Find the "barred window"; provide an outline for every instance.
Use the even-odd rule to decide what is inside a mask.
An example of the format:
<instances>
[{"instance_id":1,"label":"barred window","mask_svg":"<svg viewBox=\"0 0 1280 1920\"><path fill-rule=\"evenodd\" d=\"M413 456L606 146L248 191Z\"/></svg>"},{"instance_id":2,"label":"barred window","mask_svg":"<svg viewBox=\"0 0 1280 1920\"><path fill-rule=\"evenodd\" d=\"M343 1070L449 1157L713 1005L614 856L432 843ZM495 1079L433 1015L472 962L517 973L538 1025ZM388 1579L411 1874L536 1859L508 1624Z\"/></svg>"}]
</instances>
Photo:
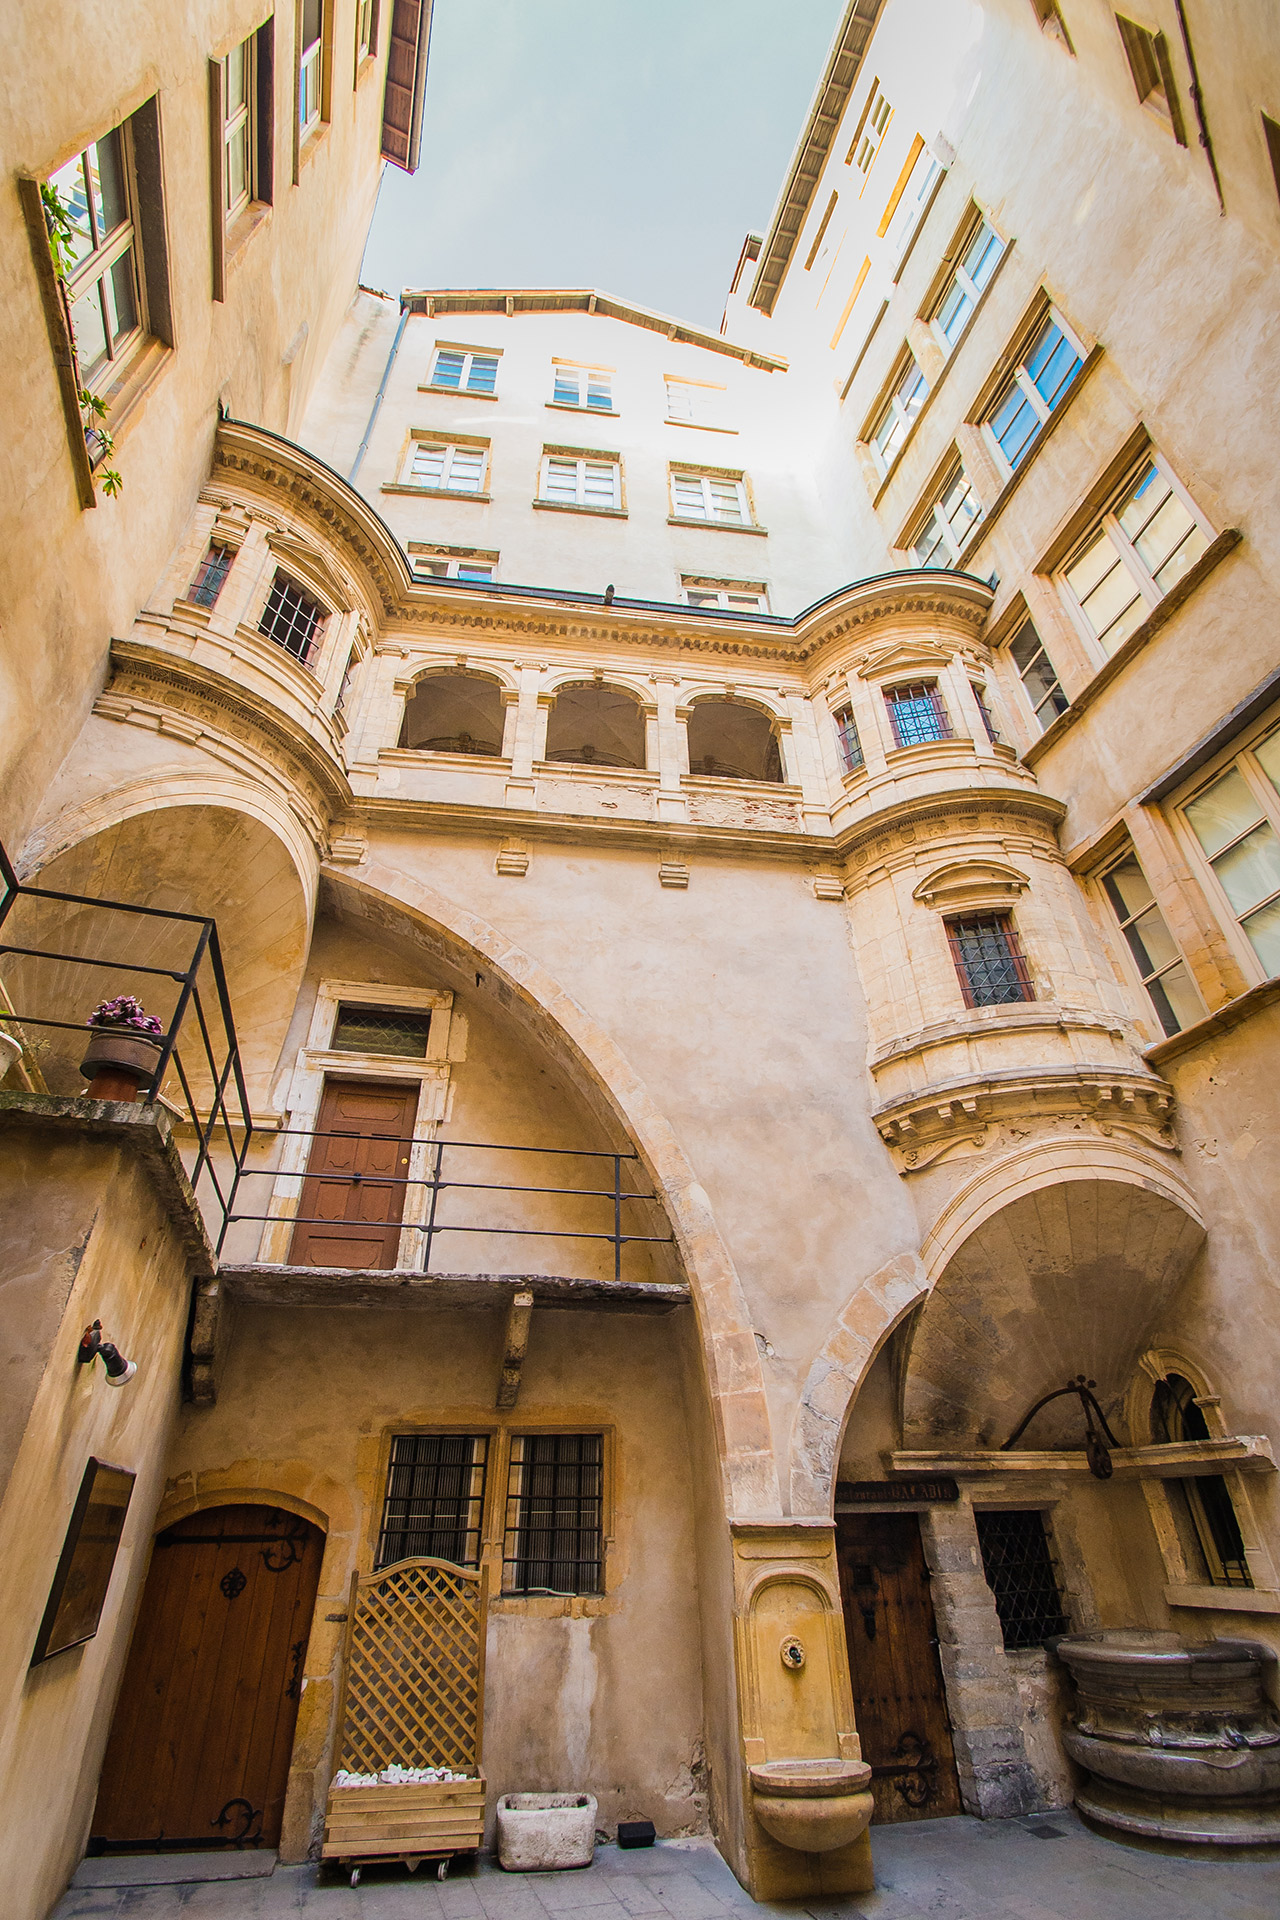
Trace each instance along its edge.
<instances>
[{"instance_id":1,"label":"barred window","mask_svg":"<svg viewBox=\"0 0 1280 1920\"><path fill-rule=\"evenodd\" d=\"M603 1592L603 1436L599 1434L543 1434L512 1436L504 1544L503 1591L514 1594L535 1593L578 1594Z\"/></svg>"},{"instance_id":2,"label":"barred window","mask_svg":"<svg viewBox=\"0 0 1280 1920\"><path fill-rule=\"evenodd\" d=\"M432 1557L471 1567L479 1566L488 1446L487 1436L467 1434L397 1434L392 1439L385 1504L376 1560L380 1568L405 1558Z\"/></svg>"},{"instance_id":3,"label":"barred window","mask_svg":"<svg viewBox=\"0 0 1280 1920\"><path fill-rule=\"evenodd\" d=\"M946 740L954 737L951 722L936 682L928 681L885 689L885 696L896 745L902 747Z\"/></svg>"},{"instance_id":4,"label":"barred window","mask_svg":"<svg viewBox=\"0 0 1280 1920\"><path fill-rule=\"evenodd\" d=\"M185 596L190 603L209 608L215 604L235 558L235 549L211 543Z\"/></svg>"},{"instance_id":5,"label":"barred window","mask_svg":"<svg viewBox=\"0 0 1280 1920\"><path fill-rule=\"evenodd\" d=\"M331 1042L331 1049L400 1057L422 1058L426 1055L431 1016L429 1011L415 1011L341 1003L339 1007Z\"/></svg>"},{"instance_id":6,"label":"barred window","mask_svg":"<svg viewBox=\"0 0 1280 1920\"><path fill-rule=\"evenodd\" d=\"M840 749L844 771L849 774L859 771L865 764L855 717L850 707L845 706L835 710L832 716Z\"/></svg>"},{"instance_id":7,"label":"barred window","mask_svg":"<svg viewBox=\"0 0 1280 1920\"><path fill-rule=\"evenodd\" d=\"M970 682L971 688L978 707L988 739L993 744L997 743L1000 737L994 715L989 705L985 686L976 682Z\"/></svg>"},{"instance_id":8,"label":"barred window","mask_svg":"<svg viewBox=\"0 0 1280 1920\"><path fill-rule=\"evenodd\" d=\"M1003 914L985 914L952 919L946 923L949 942L967 1007L978 1007L1034 1000L1030 975L1010 918Z\"/></svg>"},{"instance_id":9,"label":"barred window","mask_svg":"<svg viewBox=\"0 0 1280 1920\"><path fill-rule=\"evenodd\" d=\"M985 1576L995 1599L1005 1648L1010 1650L1038 1647L1049 1637L1069 1631L1049 1549L1043 1514L1037 1510L976 1512L975 1517Z\"/></svg>"},{"instance_id":10,"label":"barred window","mask_svg":"<svg viewBox=\"0 0 1280 1920\"><path fill-rule=\"evenodd\" d=\"M284 648L305 665L324 614L321 606L296 583L281 571L277 570L259 624L259 632Z\"/></svg>"}]
</instances>

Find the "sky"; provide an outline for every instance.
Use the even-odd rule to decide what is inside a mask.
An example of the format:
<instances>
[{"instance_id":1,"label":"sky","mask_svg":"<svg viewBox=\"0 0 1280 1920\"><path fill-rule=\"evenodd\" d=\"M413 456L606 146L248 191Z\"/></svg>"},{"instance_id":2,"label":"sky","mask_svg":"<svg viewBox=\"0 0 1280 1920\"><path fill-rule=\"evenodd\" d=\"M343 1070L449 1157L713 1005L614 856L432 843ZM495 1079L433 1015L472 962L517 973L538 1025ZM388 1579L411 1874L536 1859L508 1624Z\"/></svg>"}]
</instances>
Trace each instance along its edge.
<instances>
[{"instance_id":1,"label":"sky","mask_svg":"<svg viewBox=\"0 0 1280 1920\"><path fill-rule=\"evenodd\" d=\"M596 288L716 331L743 237L765 227L844 7L843 0L435 0L420 165L415 176L386 168L361 275L364 284L397 293L402 287L569 286Z\"/></svg>"}]
</instances>

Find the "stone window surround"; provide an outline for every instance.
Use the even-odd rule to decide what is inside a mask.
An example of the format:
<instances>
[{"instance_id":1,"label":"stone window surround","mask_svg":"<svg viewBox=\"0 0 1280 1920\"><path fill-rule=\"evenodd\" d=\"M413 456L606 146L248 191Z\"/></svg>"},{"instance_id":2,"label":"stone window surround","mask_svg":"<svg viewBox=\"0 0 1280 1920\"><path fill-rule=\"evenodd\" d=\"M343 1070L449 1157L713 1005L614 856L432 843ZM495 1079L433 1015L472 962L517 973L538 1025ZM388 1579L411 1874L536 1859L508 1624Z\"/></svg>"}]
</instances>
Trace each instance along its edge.
<instances>
[{"instance_id":1,"label":"stone window surround","mask_svg":"<svg viewBox=\"0 0 1280 1920\"><path fill-rule=\"evenodd\" d=\"M438 1126L447 1118L450 1092L450 1033L453 999L452 992L325 978L320 979L306 1043L299 1050L282 1104L288 1135L284 1140L257 1259L263 1264L286 1265L312 1140L306 1137L316 1126L327 1075L358 1080L417 1082L419 1093L408 1175L410 1181L422 1181L428 1173L428 1148ZM426 1056L419 1059L331 1049L331 1040L341 1000L374 1006L430 1011L432 1016ZM411 1228L426 1220L428 1196L425 1186L408 1186L396 1266L416 1270L422 1257L422 1235Z\"/></svg>"}]
</instances>

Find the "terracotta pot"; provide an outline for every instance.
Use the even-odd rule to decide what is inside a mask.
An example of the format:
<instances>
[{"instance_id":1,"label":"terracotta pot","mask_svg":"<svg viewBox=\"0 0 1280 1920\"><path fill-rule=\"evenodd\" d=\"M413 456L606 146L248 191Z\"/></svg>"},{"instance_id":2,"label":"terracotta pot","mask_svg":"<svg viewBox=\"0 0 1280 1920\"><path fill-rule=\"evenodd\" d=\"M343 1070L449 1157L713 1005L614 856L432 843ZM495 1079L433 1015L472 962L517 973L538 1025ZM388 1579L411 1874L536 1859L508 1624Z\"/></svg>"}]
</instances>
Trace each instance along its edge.
<instances>
[{"instance_id":1,"label":"terracotta pot","mask_svg":"<svg viewBox=\"0 0 1280 1920\"><path fill-rule=\"evenodd\" d=\"M783 1845L805 1853L823 1853L848 1845L860 1836L870 1823L874 1806L870 1790L871 1769L866 1763L835 1759L789 1760L768 1762L750 1768L754 1813L766 1832Z\"/></svg>"},{"instance_id":2,"label":"terracotta pot","mask_svg":"<svg viewBox=\"0 0 1280 1920\"><path fill-rule=\"evenodd\" d=\"M125 1028L90 1028L90 1039L79 1070L88 1082L87 1097L103 1100L132 1101L139 1099L141 1086L152 1079L161 1055L162 1043L153 1037Z\"/></svg>"}]
</instances>

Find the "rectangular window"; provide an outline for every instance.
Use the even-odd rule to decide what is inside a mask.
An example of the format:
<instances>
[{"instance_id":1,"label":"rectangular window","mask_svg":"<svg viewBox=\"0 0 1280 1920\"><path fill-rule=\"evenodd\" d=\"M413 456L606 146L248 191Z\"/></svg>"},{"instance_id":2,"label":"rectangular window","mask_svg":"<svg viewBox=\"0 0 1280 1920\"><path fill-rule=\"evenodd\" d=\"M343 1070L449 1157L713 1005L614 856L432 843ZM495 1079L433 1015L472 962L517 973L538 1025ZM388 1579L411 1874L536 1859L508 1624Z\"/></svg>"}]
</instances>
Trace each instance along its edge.
<instances>
[{"instance_id":1,"label":"rectangular window","mask_svg":"<svg viewBox=\"0 0 1280 1920\"><path fill-rule=\"evenodd\" d=\"M486 1435L399 1434L392 1437L385 1502L376 1559L378 1569L407 1558L434 1558L471 1568L479 1566L488 1448Z\"/></svg>"},{"instance_id":2,"label":"rectangular window","mask_svg":"<svg viewBox=\"0 0 1280 1920\"><path fill-rule=\"evenodd\" d=\"M929 391L928 384L914 356L908 353L906 361L893 386L892 390L871 427L870 441L882 475L887 474L902 447Z\"/></svg>"},{"instance_id":3,"label":"rectangular window","mask_svg":"<svg viewBox=\"0 0 1280 1920\"><path fill-rule=\"evenodd\" d=\"M942 164L923 142L902 190L886 220L882 220L881 230L885 234L887 255L896 271L929 206L943 171Z\"/></svg>"},{"instance_id":4,"label":"rectangular window","mask_svg":"<svg viewBox=\"0 0 1280 1920\"><path fill-rule=\"evenodd\" d=\"M476 495L483 493L488 449L486 445L466 445L421 441L415 442L407 482L424 489Z\"/></svg>"},{"instance_id":5,"label":"rectangular window","mask_svg":"<svg viewBox=\"0 0 1280 1920\"><path fill-rule=\"evenodd\" d=\"M444 578L476 583L490 582L495 578L495 563L463 560L452 558L424 558L415 556L413 562L414 574L429 578Z\"/></svg>"},{"instance_id":6,"label":"rectangular window","mask_svg":"<svg viewBox=\"0 0 1280 1920\"><path fill-rule=\"evenodd\" d=\"M1032 7L1044 31L1059 40L1069 53L1075 53L1063 20L1057 0L1031 0Z\"/></svg>"},{"instance_id":7,"label":"rectangular window","mask_svg":"<svg viewBox=\"0 0 1280 1920\"><path fill-rule=\"evenodd\" d=\"M407 1010L340 1003L330 1044L332 1050L421 1059L426 1055L431 1016L429 1011Z\"/></svg>"},{"instance_id":8,"label":"rectangular window","mask_svg":"<svg viewBox=\"0 0 1280 1920\"><path fill-rule=\"evenodd\" d=\"M228 228L254 197L254 162L255 36L251 36L227 56L223 63L223 213Z\"/></svg>"},{"instance_id":9,"label":"rectangular window","mask_svg":"<svg viewBox=\"0 0 1280 1920\"><path fill-rule=\"evenodd\" d=\"M910 684L886 689L884 695L897 748L952 739L953 731L948 714L936 682L930 681Z\"/></svg>"},{"instance_id":10,"label":"rectangular window","mask_svg":"<svg viewBox=\"0 0 1280 1920\"><path fill-rule=\"evenodd\" d=\"M971 689L980 714L987 737L992 744L998 743L1000 737L991 708L988 703L986 689L981 683L970 682Z\"/></svg>"},{"instance_id":11,"label":"rectangular window","mask_svg":"<svg viewBox=\"0 0 1280 1920\"><path fill-rule=\"evenodd\" d=\"M581 456L548 454L544 456L539 497L547 501L617 512L621 506L620 464L616 461Z\"/></svg>"},{"instance_id":12,"label":"rectangular window","mask_svg":"<svg viewBox=\"0 0 1280 1920\"><path fill-rule=\"evenodd\" d=\"M502 1590L507 1593L593 1594L603 1592L603 1436L599 1434L529 1434L512 1436L506 1508Z\"/></svg>"},{"instance_id":13,"label":"rectangular window","mask_svg":"<svg viewBox=\"0 0 1280 1920\"><path fill-rule=\"evenodd\" d=\"M685 576L682 580L682 592L685 602L691 607L714 607L734 611L757 613L768 613L767 590L763 583L738 582Z\"/></svg>"},{"instance_id":14,"label":"rectangular window","mask_svg":"<svg viewBox=\"0 0 1280 1920\"><path fill-rule=\"evenodd\" d=\"M1026 962L1008 914L983 914L950 919L946 924L952 955L967 1006L971 1008L1030 1001L1035 998Z\"/></svg>"},{"instance_id":15,"label":"rectangular window","mask_svg":"<svg viewBox=\"0 0 1280 1920\"><path fill-rule=\"evenodd\" d=\"M1029 345L984 416L984 423L1000 458L1010 474L1016 471L1030 452L1045 424L1065 397L1083 365L1083 351L1052 309L1036 330Z\"/></svg>"},{"instance_id":16,"label":"rectangular window","mask_svg":"<svg viewBox=\"0 0 1280 1920\"><path fill-rule=\"evenodd\" d=\"M1184 806L1184 814L1232 910L1268 978L1280 975L1280 805L1280 730L1268 736Z\"/></svg>"},{"instance_id":17,"label":"rectangular window","mask_svg":"<svg viewBox=\"0 0 1280 1920\"><path fill-rule=\"evenodd\" d=\"M1162 460L1147 458L1062 571L1071 599L1106 655L1113 653L1200 557L1213 537L1177 487Z\"/></svg>"},{"instance_id":18,"label":"rectangular window","mask_svg":"<svg viewBox=\"0 0 1280 1920\"><path fill-rule=\"evenodd\" d=\"M357 68L367 59L376 53L378 14L378 0L356 0L356 62Z\"/></svg>"},{"instance_id":19,"label":"rectangular window","mask_svg":"<svg viewBox=\"0 0 1280 1920\"><path fill-rule=\"evenodd\" d=\"M1165 1035L1173 1035L1198 1021L1204 1013L1188 969L1173 940L1136 857L1131 852L1102 876L1102 887L1117 920Z\"/></svg>"},{"instance_id":20,"label":"rectangular window","mask_svg":"<svg viewBox=\"0 0 1280 1920\"><path fill-rule=\"evenodd\" d=\"M1017 667L1037 721L1043 731L1067 708L1069 702L1037 632L1028 619L1018 629L1009 644L1009 652Z\"/></svg>"},{"instance_id":21,"label":"rectangular window","mask_svg":"<svg viewBox=\"0 0 1280 1920\"><path fill-rule=\"evenodd\" d=\"M295 582L282 572L277 570L259 624L259 631L305 664L312 651L317 632L323 618L323 608Z\"/></svg>"},{"instance_id":22,"label":"rectangular window","mask_svg":"<svg viewBox=\"0 0 1280 1920\"><path fill-rule=\"evenodd\" d=\"M1163 33L1153 32L1118 14L1116 21L1139 101L1151 108L1170 126L1180 144L1186 144L1166 40Z\"/></svg>"},{"instance_id":23,"label":"rectangular window","mask_svg":"<svg viewBox=\"0 0 1280 1920\"><path fill-rule=\"evenodd\" d=\"M428 384L445 389L490 395L495 394L499 356L463 349L437 348Z\"/></svg>"},{"instance_id":24,"label":"rectangular window","mask_svg":"<svg viewBox=\"0 0 1280 1920\"><path fill-rule=\"evenodd\" d=\"M81 383L94 391L114 384L127 360L142 341L144 330L142 287L132 192L132 153L128 126L119 127L95 142L51 175L46 186L56 197L64 219L53 238L55 257L60 255L65 275L64 282Z\"/></svg>"},{"instance_id":25,"label":"rectangular window","mask_svg":"<svg viewBox=\"0 0 1280 1920\"><path fill-rule=\"evenodd\" d=\"M1263 112L1261 116L1264 139L1277 193L1280 197L1280 124Z\"/></svg>"},{"instance_id":26,"label":"rectangular window","mask_svg":"<svg viewBox=\"0 0 1280 1920\"><path fill-rule=\"evenodd\" d=\"M848 705L833 711L832 717L836 731L843 769L847 773L854 773L862 769L865 763L855 718L852 710Z\"/></svg>"},{"instance_id":27,"label":"rectangular window","mask_svg":"<svg viewBox=\"0 0 1280 1920\"><path fill-rule=\"evenodd\" d=\"M691 425L716 426L720 424L725 389L705 383L668 378L665 383L667 421Z\"/></svg>"},{"instance_id":28,"label":"rectangular window","mask_svg":"<svg viewBox=\"0 0 1280 1920\"><path fill-rule=\"evenodd\" d=\"M680 518L739 525L751 524L751 519L744 481L737 477L672 468L670 474L672 507L674 515Z\"/></svg>"},{"instance_id":29,"label":"rectangular window","mask_svg":"<svg viewBox=\"0 0 1280 1920\"><path fill-rule=\"evenodd\" d=\"M321 123L323 104L323 46L324 0L301 0L298 69L298 121L300 137L305 138Z\"/></svg>"},{"instance_id":30,"label":"rectangular window","mask_svg":"<svg viewBox=\"0 0 1280 1920\"><path fill-rule=\"evenodd\" d=\"M873 83L872 93L863 120L846 157L846 165L852 164L863 177L868 176L879 151L892 116L892 109L877 81Z\"/></svg>"},{"instance_id":31,"label":"rectangular window","mask_svg":"<svg viewBox=\"0 0 1280 1920\"><path fill-rule=\"evenodd\" d=\"M917 566L925 568L952 568L959 565L960 556L970 531L982 517L983 510L972 483L961 465L944 486L925 523L912 545L912 556Z\"/></svg>"},{"instance_id":32,"label":"rectangular window","mask_svg":"<svg viewBox=\"0 0 1280 1920\"><path fill-rule=\"evenodd\" d=\"M611 372L602 369L554 363L553 404L606 412L613 411Z\"/></svg>"},{"instance_id":33,"label":"rectangular window","mask_svg":"<svg viewBox=\"0 0 1280 1920\"><path fill-rule=\"evenodd\" d=\"M208 608L215 604L235 558L235 549L212 543L204 556L185 597L190 603Z\"/></svg>"},{"instance_id":34,"label":"rectangular window","mask_svg":"<svg viewBox=\"0 0 1280 1920\"><path fill-rule=\"evenodd\" d=\"M1038 1511L976 1511L975 1518L985 1577L995 1600L1006 1650L1040 1647L1048 1637L1068 1632L1070 1624L1064 1610L1049 1549L1043 1514Z\"/></svg>"},{"instance_id":35,"label":"rectangular window","mask_svg":"<svg viewBox=\"0 0 1280 1920\"><path fill-rule=\"evenodd\" d=\"M949 353L955 346L1004 252L1004 242L983 218L962 255L932 315L945 352Z\"/></svg>"}]
</instances>

